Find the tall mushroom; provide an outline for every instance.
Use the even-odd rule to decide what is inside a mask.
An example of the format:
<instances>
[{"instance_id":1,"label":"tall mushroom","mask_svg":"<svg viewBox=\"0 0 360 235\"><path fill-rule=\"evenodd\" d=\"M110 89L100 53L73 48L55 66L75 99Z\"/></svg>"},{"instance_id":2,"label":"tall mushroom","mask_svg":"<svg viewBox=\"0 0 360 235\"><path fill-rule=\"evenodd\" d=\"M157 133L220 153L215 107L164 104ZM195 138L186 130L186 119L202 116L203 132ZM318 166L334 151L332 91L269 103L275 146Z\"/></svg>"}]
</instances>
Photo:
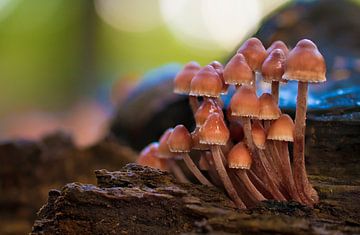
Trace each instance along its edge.
<instances>
[{"instance_id":1,"label":"tall mushroom","mask_svg":"<svg viewBox=\"0 0 360 235\"><path fill-rule=\"evenodd\" d=\"M251 69L247 63L244 56L240 53L234 55L226 65L224 69L224 75L225 83L230 85L234 85L238 87L243 84L246 84L251 85L254 80L254 75Z\"/></svg>"},{"instance_id":2,"label":"tall mushroom","mask_svg":"<svg viewBox=\"0 0 360 235\"><path fill-rule=\"evenodd\" d=\"M176 154L183 158L184 161L186 165L193 174L202 184L210 186L213 186L200 171L192 160L190 156L189 155L190 150L191 152L192 144L192 139L190 134L184 125L177 125L173 130L170 135L167 141L167 143L171 152Z\"/></svg>"},{"instance_id":3,"label":"tall mushroom","mask_svg":"<svg viewBox=\"0 0 360 235\"><path fill-rule=\"evenodd\" d=\"M241 142L237 144L233 146L233 147L227 156L228 164L229 168L236 169L236 173L237 175L243 183L245 187L251 196L253 196L257 201L261 201L265 200L265 198L257 189L253 184L249 178L247 174L247 172L250 168L252 163L252 158L246 146L243 142Z\"/></svg>"},{"instance_id":4,"label":"tall mushroom","mask_svg":"<svg viewBox=\"0 0 360 235\"><path fill-rule=\"evenodd\" d=\"M293 156L293 171L295 184L299 193L306 196L310 205L314 204L318 202L318 196L315 190L314 190L307 177L305 166L305 134L307 102L308 83L317 83L326 81L326 65L323 57L313 42L307 39L303 39L297 43L297 44L289 53L285 65L285 71L283 78L287 80L293 80L298 81L298 90L296 111Z\"/></svg>"},{"instance_id":5,"label":"tall mushroom","mask_svg":"<svg viewBox=\"0 0 360 235\"><path fill-rule=\"evenodd\" d=\"M206 121L201 127L199 131L200 137L200 143L210 145L211 150L215 166L221 180L227 192L238 208L245 208L245 205L239 196L233 184L230 179L223 162L224 157L220 146L225 146L229 139L229 131L221 115L217 113L213 113L208 117Z\"/></svg>"},{"instance_id":6,"label":"tall mushroom","mask_svg":"<svg viewBox=\"0 0 360 235\"><path fill-rule=\"evenodd\" d=\"M191 81L192 79L195 75L201 68L201 66L196 62L192 61L188 63L187 63L181 71L179 71L174 80L174 93L179 94L185 95L189 95L190 91L190 87ZM194 113L195 113L199 105L197 98L193 96L189 96L189 103L193 112Z\"/></svg>"},{"instance_id":7,"label":"tall mushroom","mask_svg":"<svg viewBox=\"0 0 360 235\"><path fill-rule=\"evenodd\" d=\"M291 198L295 200L300 202L305 200L301 200L298 194L295 186L293 177L288 149L288 142L293 142L294 130L294 125L293 121L290 116L286 114L282 114L281 117L272 123L268 131L267 139L275 142L273 143L279 142L279 148L275 149L275 153L279 158L281 165L280 165L282 176L283 181L283 185L286 189Z\"/></svg>"}]
</instances>

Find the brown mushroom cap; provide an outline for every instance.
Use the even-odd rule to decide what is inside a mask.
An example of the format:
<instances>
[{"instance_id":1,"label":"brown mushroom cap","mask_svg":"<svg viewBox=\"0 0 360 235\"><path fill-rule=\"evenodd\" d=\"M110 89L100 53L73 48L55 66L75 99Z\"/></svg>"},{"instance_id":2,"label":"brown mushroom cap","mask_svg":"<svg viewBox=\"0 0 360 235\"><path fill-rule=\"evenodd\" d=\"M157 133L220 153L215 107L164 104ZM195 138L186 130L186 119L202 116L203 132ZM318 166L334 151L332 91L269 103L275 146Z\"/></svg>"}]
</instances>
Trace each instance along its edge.
<instances>
[{"instance_id":1,"label":"brown mushroom cap","mask_svg":"<svg viewBox=\"0 0 360 235\"><path fill-rule=\"evenodd\" d=\"M234 146L233 147L230 151L227 156L228 164L229 168L242 169L250 169L252 162L252 158L246 146L242 141Z\"/></svg>"},{"instance_id":2,"label":"brown mushroom cap","mask_svg":"<svg viewBox=\"0 0 360 235\"><path fill-rule=\"evenodd\" d=\"M225 83L224 77L223 73L224 69L223 65L219 62L218 61L214 61L209 64L215 69L219 76L222 81L223 85L223 87L221 93L222 94L227 94L229 85Z\"/></svg>"},{"instance_id":3,"label":"brown mushroom cap","mask_svg":"<svg viewBox=\"0 0 360 235\"><path fill-rule=\"evenodd\" d=\"M315 44L311 41L307 39L303 39L297 43L297 44L289 53L285 63L285 72L282 79L290 80L294 80L304 82L310 82L314 83L325 82L326 80L325 73L326 75L326 65L324 59L322 55L318 50Z\"/></svg>"},{"instance_id":4,"label":"brown mushroom cap","mask_svg":"<svg viewBox=\"0 0 360 235\"><path fill-rule=\"evenodd\" d=\"M253 88L249 86L244 85L239 88L238 88L236 92L231 99L230 103L230 107L232 112L232 116L249 117L253 118L257 118L259 116L260 108L260 103L258 98Z\"/></svg>"},{"instance_id":5,"label":"brown mushroom cap","mask_svg":"<svg viewBox=\"0 0 360 235\"><path fill-rule=\"evenodd\" d=\"M167 141L168 146L171 152L176 153L186 153L191 151L192 145L192 140L191 136L189 132L184 125L177 125L173 130L170 135Z\"/></svg>"},{"instance_id":6,"label":"brown mushroom cap","mask_svg":"<svg viewBox=\"0 0 360 235\"><path fill-rule=\"evenodd\" d=\"M230 60L227 64L224 69L224 75L225 83L228 84L237 85L248 84L252 84L254 77L253 71L251 69L247 63L244 56L240 53L236 53Z\"/></svg>"},{"instance_id":7,"label":"brown mushroom cap","mask_svg":"<svg viewBox=\"0 0 360 235\"><path fill-rule=\"evenodd\" d=\"M251 131L252 136L255 146L260 149L265 149L266 134L264 129L260 124L259 122L255 122L252 124Z\"/></svg>"},{"instance_id":8,"label":"brown mushroom cap","mask_svg":"<svg viewBox=\"0 0 360 235\"><path fill-rule=\"evenodd\" d=\"M295 128L294 123L290 116L286 114L282 114L281 117L272 123L268 131L267 139L282 141L286 141L293 142L294 138L294 130Z\"/></svg>"},{"instance_id":9,"label":"brown mushroom cap","mask_svg":"<svg viewBox=\"0 0 360 235\"><path fill-rule=\"evenodd\" d=\"M201 68L201 66L196 62L192 61L188 63L187 63L181 71L179 71L174 80L174 93L181 94L189 94L190 92L190 87L191 81L192 79L195 75Z\"/></svg>"},{"instance_id":10,"label":"brown mushroom cap","mask_svg":"<svg viewBox=\"0 0 360 235\"><path fill-rule=\"evenodd\" d=\"M168 139L170 135L173 130L173 128L170 128L166 130L160 138L159 141L159 146L158 151L159 149L158 157L164 159L170 159L176 157L174 156L176 155L171 152L167 143Z\"/></svg>"},{"instance_id":11,"label":"brown mushroom cap","mask_svg":"<svg viewBox=\"0 0 360 235\"><path fill-rule=\"evenodd\" d=\"M222 91L223 87L223 83L221 79L216 71L212 66L208 65L204 67L193 77L191 81L190 90L190 95L195 96L213 97L215 98L219 97Z\"/></svg>"},{"instance_id":12,"label":"brown mushroom cap","mask_svg":"<svg viewBox=\"0 0 360 235\"><path fill-rule=\"evenodd\" d=\"M261 70L261 66L267 55L267 53L263 45L259 39L253 37L244 42L244 44L238 49L237 53L239 53L243 54L248 64L253 71L259 71Z\"/></svg>"},{"instance_id":13,"label":"brown mushroom cap","mask_svg":"<svg viewBox=\"0 0 360 235\"><path fill-rule=\"evenodd\" d=\"M205 144L200 143L200 136L199 129L201 128L197 127L196 127L194 131L191 134L193 146L192 148L195 150L209 150L209 146Z\"/></svg>"},{"instance_id":14,"label":"brown mushroom cap","mask_svg":"<svg viewBox=\"0 0 360 235\"><path fill-rule=\"evenodd\" d=\"M207 119L205 123L199 128L200 143L204 144L213 145L226 145L230 135L229 131L226 125L222 116L218 113L212 113Z\"/></svg>"},{"instance_id":15,"label":"brown mushroom cap","mask_svg":"<svg viewBox=\"0 0 360 235\"><path fill-rule=\"evenodd\" d=\"M284 73L285 53L280 49L274 49L265 60L262 65L262 70L261 72L265 82L271 83L273 81L286 82L286 80L282 80L282 77Z\"/></svg>"},{"instance_id":16,"label":"brown mushroom cap","mask_svg":"<svg viewBox=\"0 0 360 235\"><path fill-rule=\"evenodd\" d=\"M280 109L277 105L273 96L274 95L272 95L268 93L263 93L260 97L259 99L260 105L259 119L262 120L274 120L279 118L281 114L281 110Z\"/></svg>"},{"instance_id":17,"label":"brown mushroom cap","mask_svg":"<svg viewBox=\"0 0 360 235\"><path fill-rule=\"evenodd\" d=\"M274 42L273 42L270 47L266 50L268 55L274 50L277 49L281 49L286 57L287 53L288 55L289 50L285 43L282 41L278 40Z\"/></svg>"},{"instance_id":18,"label":"brown mushroom cap","mask_svg":"<svg viewBox=\"0 0 360 235\"><path fill-rule=\"evenodd\" d=\"M166 160L158 158L158 150L159 144L157 143L151 143L143 149L140 153L138 158L136 162L140 165L145 166L151 167L165 171L168 170L166 162Z\"/></svg>"},{"instance_id":19,"label":"brown mushroom cap","mask_svg":"<svg viewBox=\"0 0 360 235\"><path fill-rule=\"evenodd\" d=\"M221 113L219 114L223 115L221 108L211 99L205 99L200 106L196 112L194 116L195 116L196 126L198 127L202 126L205 122L208 116L212 113Z\"/></svg>"}]
</instances>

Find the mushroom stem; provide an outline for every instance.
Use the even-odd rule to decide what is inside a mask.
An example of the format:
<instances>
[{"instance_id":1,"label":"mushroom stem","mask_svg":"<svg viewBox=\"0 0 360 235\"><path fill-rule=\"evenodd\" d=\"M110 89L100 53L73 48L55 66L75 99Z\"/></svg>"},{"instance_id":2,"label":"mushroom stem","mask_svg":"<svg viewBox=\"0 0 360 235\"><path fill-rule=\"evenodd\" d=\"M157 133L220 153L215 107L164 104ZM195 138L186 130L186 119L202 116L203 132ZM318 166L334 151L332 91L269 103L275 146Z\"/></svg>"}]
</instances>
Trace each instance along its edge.
<instances>
[{"instance_id":1,"label":"mushroom stem","mask_svg":"<svg viewBox=\"0 0 360 235\"><path fill-rule=\"evenodd\" d=\"M222 188L223 186L223 185L219 177L218 172L217 172L213 162L211 154L210 154L206 156L205 157L209 165L209 167L208 174L210 178L214 185L215 185Z\"/></svg>"},{"instance_id":2,"label":"mushroom stem","mask_svg":"<svg viewBox=\"0 0 360 235\"><path fill-rule=\"evenodd\" d=\"M234 201L235 205L239 208L245 209L246 207L242 200L241 200L234 187L227 173L222 160L222 152L220 146L214 145L215 146L211 146L211 150L213 157L216 169L222 182L223 182L225 189L229 195L232 200Z\"/></svg>"},{"instance_id":3,"label":"mushroom stem","mask_svg":"<svg viewBox=\"0 0 360 235\"><path fill-rule=\"evenodd\" d=\"M195 96L189 96L189 104L193 113L194 114L195 114L199 107L200 106L198 98Z\"/></svg>"},{"instance_id":4,"label":"mushroom stem","mask_svg":"<svg viewBox=\"0 0 360 235\"><path fill-rule=\"evenodd\" d=\"M183 156L183 159L186 165L196 178L203 184L209 186L213 186L208 180L201 172L197 167L189 155L190 154L185 153Z\"/></svg>"},{"instance_id":5,"label":"mushroom stem","mask_svg":"<svg viewBox=\"0 0 360 235\"><path fill-rule=\"evenodd\" d=\"M305 167L305 134L307 102L308 83L299 81L298 84L298 90L296 111L295 124L294 142L293 155L293 169L294 179L295 185L300 196L302 198L306 197L308 199L306 203L312 205L318 202L318 197L316 191L312 187L308 179Z\"/></svg>"},{"instance_id":6,"label":"mushroom stem","mask_svg":"<svg viewBox=\"0 0 360 235\"><path fill-rule=\"evenodd\" d=\"M247 174L246 170L242 169L238 170L236 172L237 175L243 183L246 188L250 193L250 195L254 197L257 201L262 201L267 199L259 192L259 191L250 180Z\"/></svg>"},{"instance_id":7,"label":"mushroom stem","mask_svg":"<svg viewBox=\"0 0 360 235\"><path fill-rule=\"evenodd\" d=\"M274 141L275 143L276 150L278 150L278 155L280 159L282 165L282 169L284 182L283 182L285 187L286 187L288 192L292 199L297 200L295 201L301 202L301 200L297 192L294 181L291 166L289 152L288 147L288 143L284 141Z\"/></svg>"},{"instance_id":8,"label":"mushroom stem","mask_svg":"<svg viewBox=\"0 0 360 235\"><path fill-rule=\"evenodd\" d=\"M274 100L276 103L277 104L278 104L279 98L279 89L280 85L279 81L272 81L271 86L271 94L273 95L274 99Z\"/></svg>"},{"instance_id":9,"label":"mushroom stem","mask_svg":"<svg viewBox=\"0 0 360 235\"><path fill-rule=\"evenodd\" d=\"M181 169L175 162L173 159L168 159L168 161L167 162L170 170L175 176L178 181L182 183L190 183L190 182L186 177L182 170Z\"/></svg>"},{"instance_id":10,"label":"mushroom stem","mask_svg":"<svg viewBox=\"0 0 360 235\"><path fill-rule=\"evenodd\" d=\"M265 166L264 161L262 158L266 158L266 156L264 156L263 152L259 151L260 152L257 151L252 139L251 134L251 123L250 118L246 117L243 117L242 120L244 131L245 137L245 141L248 147L253 155L254 165L253 163L255 173L256 173L258 177L264 181L265 185L268 185L267 189L272 195L274 199L281 200L286 200L285 198L276 186L269 171L271 170L269 169Z\"/></svg>"}]
</instances>

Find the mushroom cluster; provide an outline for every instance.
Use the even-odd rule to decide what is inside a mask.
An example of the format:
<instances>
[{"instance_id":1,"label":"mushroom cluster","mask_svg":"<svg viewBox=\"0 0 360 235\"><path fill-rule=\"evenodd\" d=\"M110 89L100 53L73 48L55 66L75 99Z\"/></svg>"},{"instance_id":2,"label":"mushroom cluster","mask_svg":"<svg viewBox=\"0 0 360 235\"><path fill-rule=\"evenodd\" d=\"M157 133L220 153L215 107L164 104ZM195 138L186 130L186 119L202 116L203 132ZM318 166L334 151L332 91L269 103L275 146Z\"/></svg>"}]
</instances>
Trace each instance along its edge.
<instances>
[{"instance_id":1,"label":"mushroom cluster","mask_svg":"<svg viewBox=\"0 0 360 235\"><path fill-rule=\"evenodd\" d=\"M182 159L188 168L200 183L205 185L223 188L238 208L247 208L255 205L261 201L270 199L283 201L292 200L311 206L318 202L318 196L308 179L305 167L304 144L305 126L308 82L317 83L326 81L325 74L326 68L324 59L313 42L307 39L302 40L290 51L282 41L276 41L266 50L258 38L249 38L225 66L216 61L202 67L197 62L190 62L178 73L174 80L174 93L190 96L189 101L197 125L191 133L182 125L178 125L165 131L158 142L152 143L141 152L137 162L141 164L172 172L182 182L189 181L175 162ZM288 114L283 114L278 105L280 83L285 83L289 80L298 81L298 90L295 123ZM258 97L256 91L256 79L262 79L266 82L271 83L271 94L265 93ZM229 106L224 108L220 95L225 94L231 85L236 87L236 91L232 97ZM195 163L193 156L196 150L201 159ZM293 153L291 159L288 146L293 143Z\"/></svg>"}]
</instances>

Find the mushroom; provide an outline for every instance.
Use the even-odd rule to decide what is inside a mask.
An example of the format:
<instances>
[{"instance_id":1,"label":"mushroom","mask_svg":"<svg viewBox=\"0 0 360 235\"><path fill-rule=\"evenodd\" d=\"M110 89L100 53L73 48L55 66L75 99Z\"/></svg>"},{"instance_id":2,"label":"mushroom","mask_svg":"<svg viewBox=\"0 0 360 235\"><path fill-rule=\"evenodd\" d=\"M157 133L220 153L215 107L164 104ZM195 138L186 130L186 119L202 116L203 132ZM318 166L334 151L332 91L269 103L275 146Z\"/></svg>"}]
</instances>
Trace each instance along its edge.
<instances>
[{"instance_id":1,"label":"mushroom","mask_svg":"<svg viewBox=\"0 0 360 235\"><path fill-rule=\"evenodd\" d=\"M226 95L228 93L228 89L229 85L225 83L225 81L223 73L224 69L223 65L219 62L218 61L214 61L209 64L215 69L219 76L222 81L223 85L222 91L221 94Z\"/></svg>"},{"instance_id":2,"label":"mushroom","mask_svg":"<svg viewBox=\"0 0 360 235\"><path fill-rule=\"evenodd\" d=\"M287 190L292 199L301 202L301 200L297 192L294 181L292 173L290 160L288 148L288 142L293 142L294 134L294 123L290 116L286 114L282 114L281 117L272 123L268 131L267 139L278 143L279 148L275 149L276 154L279 158L281 165L281 172L283 175L282 180L283 178L283 185Z\"/></svg>"},{"instance_id":3,"label":"mushroom","mask_svg":"<svg viewBox=\"0 0 360 235\"><path fill-rule=\"evenodd\" d=\"M240 53L238 53L233 56L227 64L224 69L224 75L225 83L230 85L234 85L238 87L242 85L242 84L246 84L250 85L253 83L254 79L254 75L251 69L247 63L244 56Z\"/></svg>"},{"instance_id":4,"label":"mushroom","mask_svg":"<svg viewBox=\"0 0 360 235\"><path fill-rule=\"evenodd\" d=\"M269 46L271 47L268 47L266 51L268 55L274 50L277 49L281 49L284 53L285 57L288 54L289 50L287 46L283 41L279 40L275 41Z\"/></svg>"},{"instance_id":5,"label":"mushroom","mask_svg":"<svg viewBox=\"0 0 360 235\"><path fill-rule=\"evenodd\" d=\"M279 90L280 82L284 82L287 80L282 80L282 77L284 73L284 68L285 56L284 52L280 49L274 49L265 60L263 64L262 63L262 68L261 70L264 82L271 83L271 93L274 97L276 104L278 104L279 96Z\"/></svg>"},{"instance_id":6,"label":"mushroom","mask_svg":"<svg viewBox=\"0 0 360 235\"><path fill-rule=\"evenodd\" d=\"M209 115L206 121L201 127L199 131L200 137L200 143L210 145L211 152L213 156L213 160L217 171L220 178L228 194L234 202L237 207L241 208L245 208L245 205L239 196L230 179L223 162L224 157L220 146L226 145L229 139L230 134L228 129L221 115L217 113L213 113Z\"/></svg>"},{"instance_id":7,"label":"mushroom","mask_svg":"<svg viewBox=\"0 0 360 235\"><path fill-rule=\"evenodd\" d=\"M192 79L195 75L201 68L201 66L196 62L192 61L188 63L184 66L184 67L176 76L174 80L174 93L179 94L185 95L189 95L190 91L190 87L191 81ZM198 97L189 96L189 103L193 112L194 113L195 113L199 105L197 98Z\"/></svg>"},{"instance_id":8,"label":"mushroom","mask_svg":"<svg viewBox=\"0 0 360 235\"><path fill-rule=\"evenodd\" d=\"M264 150L265 149L266 135L264 128L262 127L258 121L256 121L252 124L251 129L251 135L254 143L256 147L262 150Z\"/></svg>"},{"instance_id":9,"label":"mushroom","mask_svg":"<svg viewBox=\"0 0 360 235\"><path fill-rule=\"evenodd\" d=\"M252 158L246 146L243 142L241 142L237 144L233 146L233 147L227 156L228 166L233 169L237 169L236 173L237 175L243 183L245 187L248 191L250 195L254 197L257 201L262 201L266 199L257 189L250 180L247 174L247 172L250 168L252 163Z\"/></svg>"},{"instance_id":10,"label":"mushroom","mask_svg":"<svg viewBox=\"0 0 360 235\"><path fill-rule=\"evenodd\" d=\"M236 116L241 118L243 126L245 138L245 142L248 147L253 155L254 165L254 170L258 177L265 181L269 186L268 191L272 194L275 199L281 200L285 200L285 198L277 188L274 182L272 177L273 173L265 161L266 156L264 156L263 152L257 150L252 138L251 131L251 118L257 119L259 117L260 109L260 102L256 95L255 90L250 87L246 85L242 85L236 92L231 99L230 104L233 116Z\"/></svg>"},{"instance_id":11,"label":"mushroom","mask_svg":"<svg viewBox=\"0 0 360 235\"><path fill-rule=\"evenodd\" d=\"M158 157L158 150L159 144L155 142L154 142L145 147L140 153L138 158L136 162L140 165L145 166L147 166L161 170L166 171L168 170L168 166L165 160Z\"/></svg>"},{"instance_id":12,"label":"mushroom","mask_svg":"<svg viewBox=\"0 0 360 235\"><path fill-rule=\"evenodd\" d=\"M222 92L223 86L222 82L218 74L212 66L208 65L204 67L193 77L193 78L191 82L190 89L190 95L192 96L209 97L214 98L218 98Z\"/></svg>"},{"instance_id":13,"label":"mushroom","mask_svg":"<svg viewBox=\"0 0 360 235\"><path fill-rule=\"evenodd\" d=\"M202 184L210 186L213 186L200 171L192 160L188 153L191 151L192 145L192 139L190 134L184 125L177 125L173 130L170 135L167 141L168 146L171 152L176 154L183 158L184 161L186 165L193 174Z\"/></svg>"},{"instance_id":14,"label":"mushroom","mask_svg":"<svg viewBox=\"0 0 360 235\"><path fill-rule=\"evenodd\" d=\"M259 39L253 37L244 42L242 46L238 49L237 53L239 53L243 54L248 64L254 73L256 72L260 72L261 70L261 66L267 55L267 53L263 45ZM256 89L256 80L254 76L253 88Z\"/></svg>"},{"instance_id":15,"label":"mushroom","mask_svg":"<svg viewBox=\"0 0 360 235\"><path fill-rule=\"evenodd\" d=\"M318 202L318 196L316 191L314 190L307 177L305 166L305 135L307 100L308 83L318 83L326 81L326 65L323 57L313 42L307 39L303 39L297 43L297 44L289 53L285 65L285 71L283 78L287 80L293 80L298 81L298 90L296 111L293 156L293 170L295 185L300 195L305 195L308 199L308 204L312 205Z\"/></svg>"},{"instance_id":16,"label":"mushroom","mask_svg":"<svg viewBox=\"0 0 360 235\"><path fill-rule=\"evenodd\" d=\"M181 169L176 163L175 160L179 158L175 155L175 154L171 152L167 143L169 137L173 130L173 128L168 128L163 134L160 138L159 140L158 155L159 158L166 160L168 166L171 171L180 182L187 183L189 182L185 175Z\"/></svg>"},{"instance_id":17,"label":"mushroom","mask_svg":"<svg viewBox=\"0 0 360 235\"><path fill-rule=\"evenodd\" d=\"M220 114L223 115L221 108L211 99L205 99L200 106L196 112L194 116L196 124L197 127L201 127L203 125L207 118L211 113L215 113L215 112Z\"/></svg>"}]
</instances>

